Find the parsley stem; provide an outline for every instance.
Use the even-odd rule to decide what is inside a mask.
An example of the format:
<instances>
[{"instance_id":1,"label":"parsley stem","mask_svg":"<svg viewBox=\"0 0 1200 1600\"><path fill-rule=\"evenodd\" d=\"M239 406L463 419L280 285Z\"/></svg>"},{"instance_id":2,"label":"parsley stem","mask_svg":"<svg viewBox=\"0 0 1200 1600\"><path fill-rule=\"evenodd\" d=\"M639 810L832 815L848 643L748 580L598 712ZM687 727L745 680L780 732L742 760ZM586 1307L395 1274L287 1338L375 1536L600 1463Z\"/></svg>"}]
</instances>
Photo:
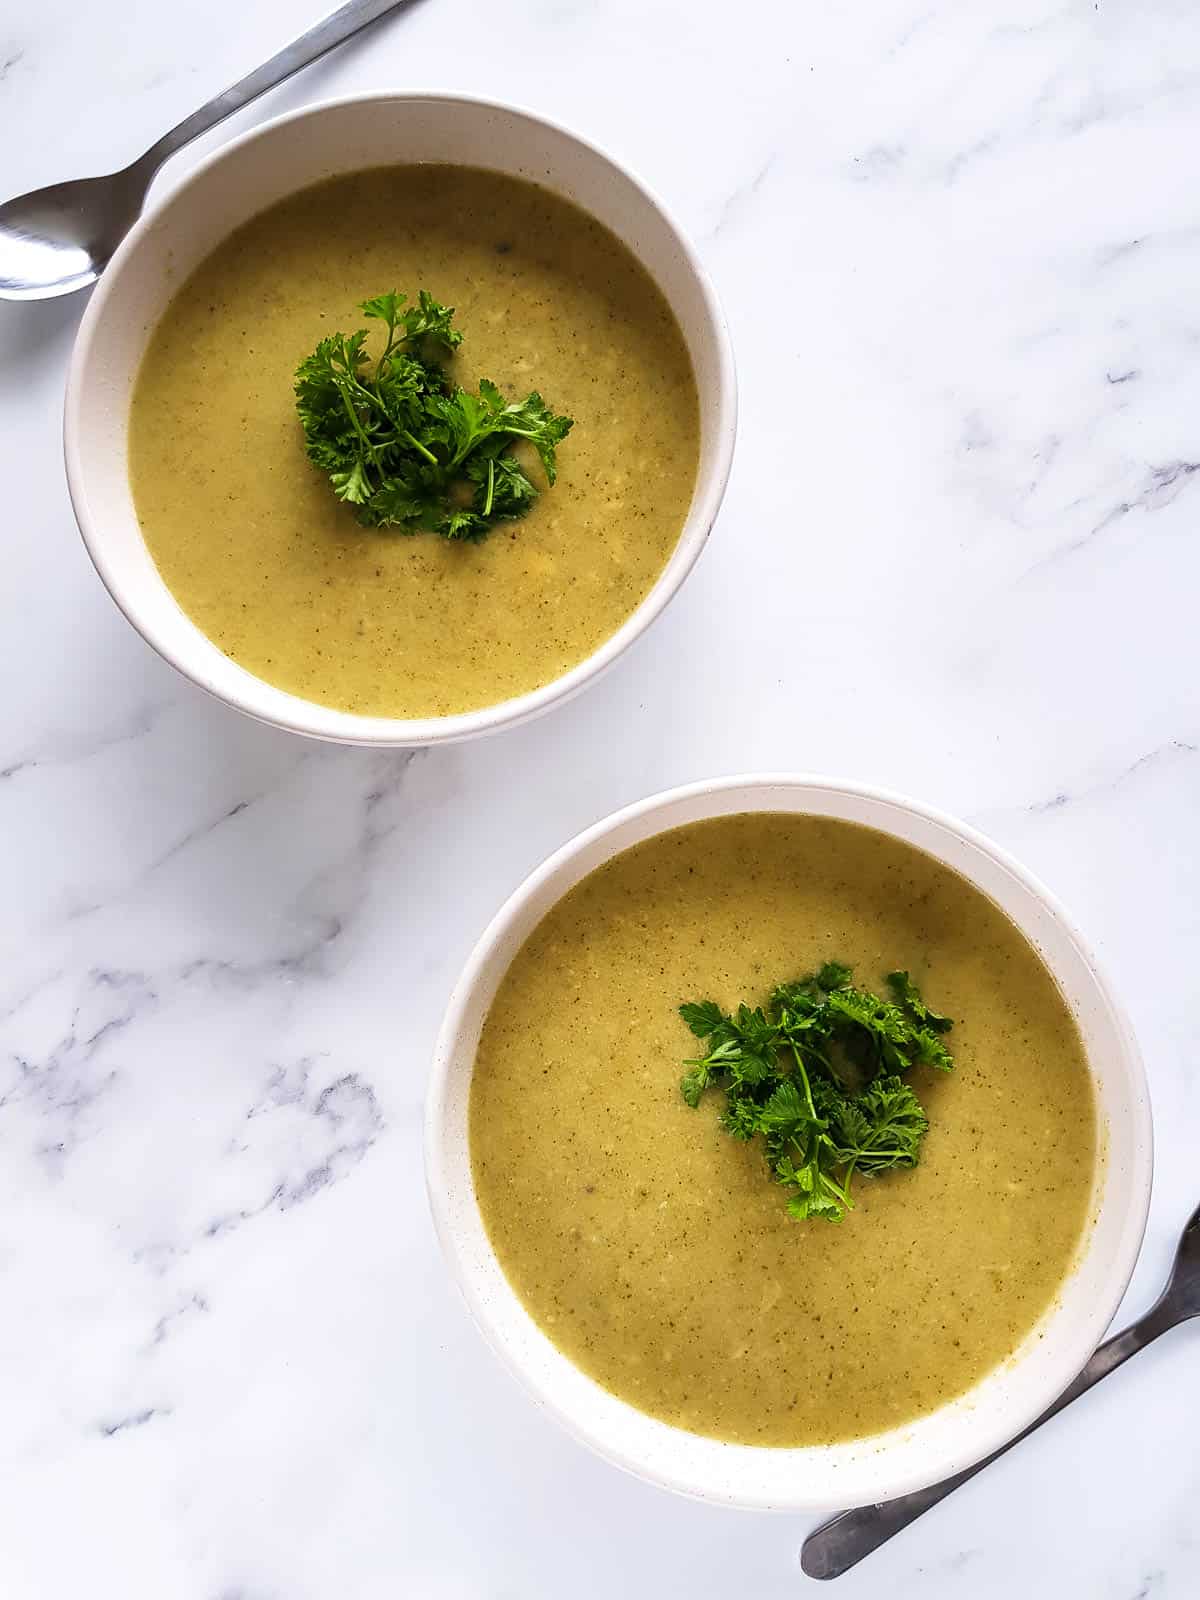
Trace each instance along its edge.
<instances>
[{"instance_id":1,"label":"parsley stem","mask_svg":"<svg viewBox=\"0 0 1200 1600\"><path fill-rule=\"evenodd\" d=\"M350 398L345 391L339 387L339 391L348 416L355 430L359 436L377 470L383 472L373 444L363 428Z\"/></svg>"},{"instance_id":2,"label":"parsley stem","mask_svg":"<svg viewBox=\"0 0 1200 1600\"><path fill-rule=\"evenodd\" d=\"M394 316L388 319L388 336L386 345L376 364L374 381L377 387L384 369L384 365L399 342L397 338Z\"/></svg>"},{"instance_id":3,"label":"parsley stem","mask_svg":"<svg viewBox=\"0 0 1200 1600\"><path fill-rule=\"evenodd\" d=\"M811 1117L816 1120L816 1113L809 1078L799 1051L794 1049L793 1052L796 1070L799 1074L803 1086L808 1109Z\"/></svg>"},{"instance_id":4,"label":"parsley stem","mask_svg":"<svg viewBox=\"0 0 1200 1600\"><path fill-rule=\"evenodd\" d=\"M488 473L486 497L482 513L485 517L491 514L494 496L495 474L495 467L494 458L488 458Z\"/></svg>"},{"instance_id":5,"label":"parsley stem","mask_svg":"<svg viewBox=\"0 0 1200 1600\"><path fill-rule=\"evenodd\" d=\"M430 463L438 466L438 458L406 429L398 429L399 435Z\"/></svg>"},{"instance_id":6,"label":"parsley stem","mask_svg":"<svg viewBox=\"0 0 1200 1600\"><path fill-rule=\"evenodd\" d=\"M352 377L353 383L366 402L375 407L387 422L391 423L392 419L378 397L356 377ZM433 465L438 465L437 457L430 451L408 430L397 427L397 435L406 441ZM372 455L378 467L378 459L361 427L357 430L372 449Z\"/></svg>"}]
</instances>

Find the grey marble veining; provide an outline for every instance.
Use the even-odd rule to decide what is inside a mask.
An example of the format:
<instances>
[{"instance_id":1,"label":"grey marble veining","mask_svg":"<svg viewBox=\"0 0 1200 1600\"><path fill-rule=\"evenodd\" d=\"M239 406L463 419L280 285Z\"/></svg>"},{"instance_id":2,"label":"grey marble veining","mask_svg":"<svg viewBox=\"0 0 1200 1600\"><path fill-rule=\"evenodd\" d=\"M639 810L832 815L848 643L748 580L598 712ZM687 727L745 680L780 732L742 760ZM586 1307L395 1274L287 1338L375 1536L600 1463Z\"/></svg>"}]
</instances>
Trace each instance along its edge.
<instances>
[{"instance_id":1,"label":"grey marble veining","mask_svg":"<svg viewBox=\"0 0 1200 1600\"><path fill-rule=\"evenodd\" d=\"M744 769L793 767L888 783L965 815L1017 853L1069 903L1130 1005L1151 1072L1159 1144L1151 1227L1126 1311L1150 1301L1197 1191L1194 993L1200 958L1200 720L1195 596L1200 578L1200 231L1193 168L1200 128L1200 19L1186 6L931 5L913 0L819 9L769 0L736 14L707 0L521 0L503 9L431 0L235 119L228 132L321 95L398 85L461 88L531 103L611 148L664 196L699 244L728 307L742 376L742 433L728 501L705 558L653 633L583 699L503 738L415 757L316 747L247 723L183 684L129 632L91 571L73 526L60 464L61 387L80 304L0 308L0 398L7 495L0 659L0 942L0 1595L6 1600L395 1600L792 1596L804 1521L719 1512L653 1491L592 1459L533 1410L485 1351L444 1276L424 1204L419 1121L430 1046L454 975L498 902L547 851L611 808L677 782ZM1175 1333L839 1585L842 1596L1189 1600L1200 1591L1199 1466L1192 1425L1200 1399L1200 1332ZM0 130L8 191L115 166L318 15L274 0L44 4L0 20ZM165 170L167 188L217 140L210 137Z\"/></svg>"}]
</instances>

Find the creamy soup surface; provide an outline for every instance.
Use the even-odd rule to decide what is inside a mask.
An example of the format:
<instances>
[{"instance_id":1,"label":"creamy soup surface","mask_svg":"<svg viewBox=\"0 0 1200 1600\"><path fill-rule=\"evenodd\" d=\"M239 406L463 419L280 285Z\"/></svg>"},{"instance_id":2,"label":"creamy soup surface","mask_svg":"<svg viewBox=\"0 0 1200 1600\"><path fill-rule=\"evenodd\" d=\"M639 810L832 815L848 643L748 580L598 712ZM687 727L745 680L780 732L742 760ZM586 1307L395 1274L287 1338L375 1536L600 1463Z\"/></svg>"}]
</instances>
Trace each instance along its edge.
<instances>
[{"instance_id":1,"label":"creamy soup surface","mask_svg":"<svg viewBox=\"0 0 1200 1600\"><path fill-rule=\"evenodd\" d=\"M362 714L420 717L463 712L531 691L574 667L617 630L653 586L678 539L695 483L699 430L696 388L685 343L664 297L624 245L587 214L535 185L470 168L428 165L377 169L334 179L290 197L239 228L185 281L153 335L134 390L128 443L131 481L142 533L164 579L183 609L222 650L257 676L306 698ZM420 287L454 308L465 341L449 370L467 388L488 376L512 399L535 389L576 424L559 451L559 479L524 519L500 525L479 545L361 527L306 458L293 398L294 369L324 335L365 326L357 302L395 287L414 299Z\"/></svg>"},{"instance_id":2,"label":"creamy soup surface","mask_svg":"<svg viewBox=\"0 0 1200 1600\"><path fill-rule=\"evenodd\" d=\"M1087 1222L1098 1154L1094 1093L1080 1038L1068 1008L1033 947L988 899L933 859L883 834L831 820L772 814L729 817L665 833L613 859L553 907L515 958L495 998L478 1046L470 1102L470 1153L482 1216L505 1273L534 1319L575 1364L639 1409L701 1435L761 1445L798 1446L867 1436L936 1409L1010 1356L1047 1307L1067 1272ZM831 957L853 964L856 982L880 989L887 970L907 966L932 1005L957 1019L948 1039L957 1069L912 1075L931 1122L918 1169L854 1180L855 1208L841 1224L792 1221L760 1151L721 1132L714 1090L692 1111L679 1096L680 1059L696 1052L675 1007L688 998L765 1002L775 983L810 972Z\"/></svg>"}]
</instances>

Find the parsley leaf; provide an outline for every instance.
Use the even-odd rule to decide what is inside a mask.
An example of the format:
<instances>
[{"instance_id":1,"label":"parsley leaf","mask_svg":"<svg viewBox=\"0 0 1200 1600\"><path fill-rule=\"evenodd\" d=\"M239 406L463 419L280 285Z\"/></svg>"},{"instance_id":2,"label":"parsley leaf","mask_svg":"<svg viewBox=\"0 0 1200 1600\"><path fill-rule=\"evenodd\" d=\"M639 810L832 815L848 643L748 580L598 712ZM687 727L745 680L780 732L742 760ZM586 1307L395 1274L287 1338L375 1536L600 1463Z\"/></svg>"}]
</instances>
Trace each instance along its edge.
<instances>
[{"instance_id":1,"label":"parsley leaf","mask_svg":"<svg viewBox=\"0 0 1200 1600\"><path fill-rule=\"evenodd\" d=\"M815 983L819 989L829 992L848 987L852 976L852 969L841 963L832 961L824 964L816 976Z\"/></svg>"},{"instance_id":2,"label":"parsley leaf","mask_svg":"<svg viewBox=\"0 0 1200 1600\"><path fill-rule=\"evenodd\" d=\"M711 1086L724 1091L721 1127L744 1142L761 1136L771 1173L787 1194L787 1209L795 1217L839 1221L852 1206L851 1179L916 1165L928 1122L922 1104L902 1075L921 1065L948 1071L954 1063L940 1036L952 1026L950 1020L928 1007L905 971L887 975L893 1001L853 986L851 968L829 961L814 975L777 986L764 1009L742 1005L728 1014L712 999L681 1005L680 1017L704 1046L704 1054L687 1061L680 1087L685 1102L694 1109Z\"/></svg>"},{"instance_id":3,"label":"parsley leaf","mask_svg":"<svg viewBox=\"0 0 1200 1600\"><path fill-rule=\"evenodd\" d=\"M696 1036L703 1039L718 1031L724 1020L724 1014L716 1003L710 1000L698 1003L686 1003L680 1006L679 1011L682 1018Z\"/></svg>"},{"instance_id":4,"label":"parsley leaf","mask_svg":"<svg viewBox=\"0 0 1200 1600\"><path fill-rule=\"evenodd\" d=\"M904 1007L920 1022L935 1033L944 1033L952 1027L952 1020L934 1011L925 1004L916 985L912 983L907 971L892 971L887 976L887 982L898 1004Z\"/></svg>"},{"instance_id":5,"label":"parsley leaf","mask_svg":"<svg viewBox=\"0 0 1200 1600\"><path fill-rule=\"evenodd\" d=\"M367 330L327 336L297 369L294 389L308 459L328 474L335 496L355 506L364 526L435 532L451 540L479 540L499 521L524 516L540 492L512 447L524 440L537 456L548 485L556 480L556 449L573 425L571 418L555 414L537 392L510 403L492 381L482 380L476 395L452 383L437 357L456 351L463 336L453 325L453 311L422 289L414 306L394 290L361 302L362 315L386 328L384 346L373 363L366 348Z\"/></svg>"}]
</instances>

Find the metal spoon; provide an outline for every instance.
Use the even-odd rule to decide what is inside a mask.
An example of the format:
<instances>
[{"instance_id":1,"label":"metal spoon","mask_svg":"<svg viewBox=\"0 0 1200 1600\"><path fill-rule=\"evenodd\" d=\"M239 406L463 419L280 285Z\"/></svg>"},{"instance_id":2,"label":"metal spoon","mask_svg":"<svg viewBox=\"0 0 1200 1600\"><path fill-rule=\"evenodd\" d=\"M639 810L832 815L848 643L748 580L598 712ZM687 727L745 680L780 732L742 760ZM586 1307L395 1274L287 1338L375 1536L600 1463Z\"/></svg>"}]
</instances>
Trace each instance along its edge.
<instances>
[{"instance_id":1,"label":"metal spoon","mask_svg":"<svg viewBox=\"0 0 1200 1600\"><path fill-rule=\"evenodd\" d=\"M1180 1241L1169 1280L1158 1300L1140 1320L1100 1346L1074 1382L1037 1419L1005 1445L971 1467L932 1486L888 1502L842 1512L813 1531L801 1549L801 1567L810 1578L828 1579L840 1576L955 1490L1170 1328L1200 1314L1200 1206L1187 1222Z\"/></svg>"},{"instance_id":2,"label":"metal spoon","mask_svg":"<svg viewBox=\"0 0 1200 1600\"><path fill-rule=\"evenodd\" d=\"M414 0L351 0L175 127L132 164L114 174L50 185L0 205L0 298L15 300L45 299L72 293L95 281L142 210L149 184L162 163L180 148L386 14Z\"/></svg>"}]
</instances>

